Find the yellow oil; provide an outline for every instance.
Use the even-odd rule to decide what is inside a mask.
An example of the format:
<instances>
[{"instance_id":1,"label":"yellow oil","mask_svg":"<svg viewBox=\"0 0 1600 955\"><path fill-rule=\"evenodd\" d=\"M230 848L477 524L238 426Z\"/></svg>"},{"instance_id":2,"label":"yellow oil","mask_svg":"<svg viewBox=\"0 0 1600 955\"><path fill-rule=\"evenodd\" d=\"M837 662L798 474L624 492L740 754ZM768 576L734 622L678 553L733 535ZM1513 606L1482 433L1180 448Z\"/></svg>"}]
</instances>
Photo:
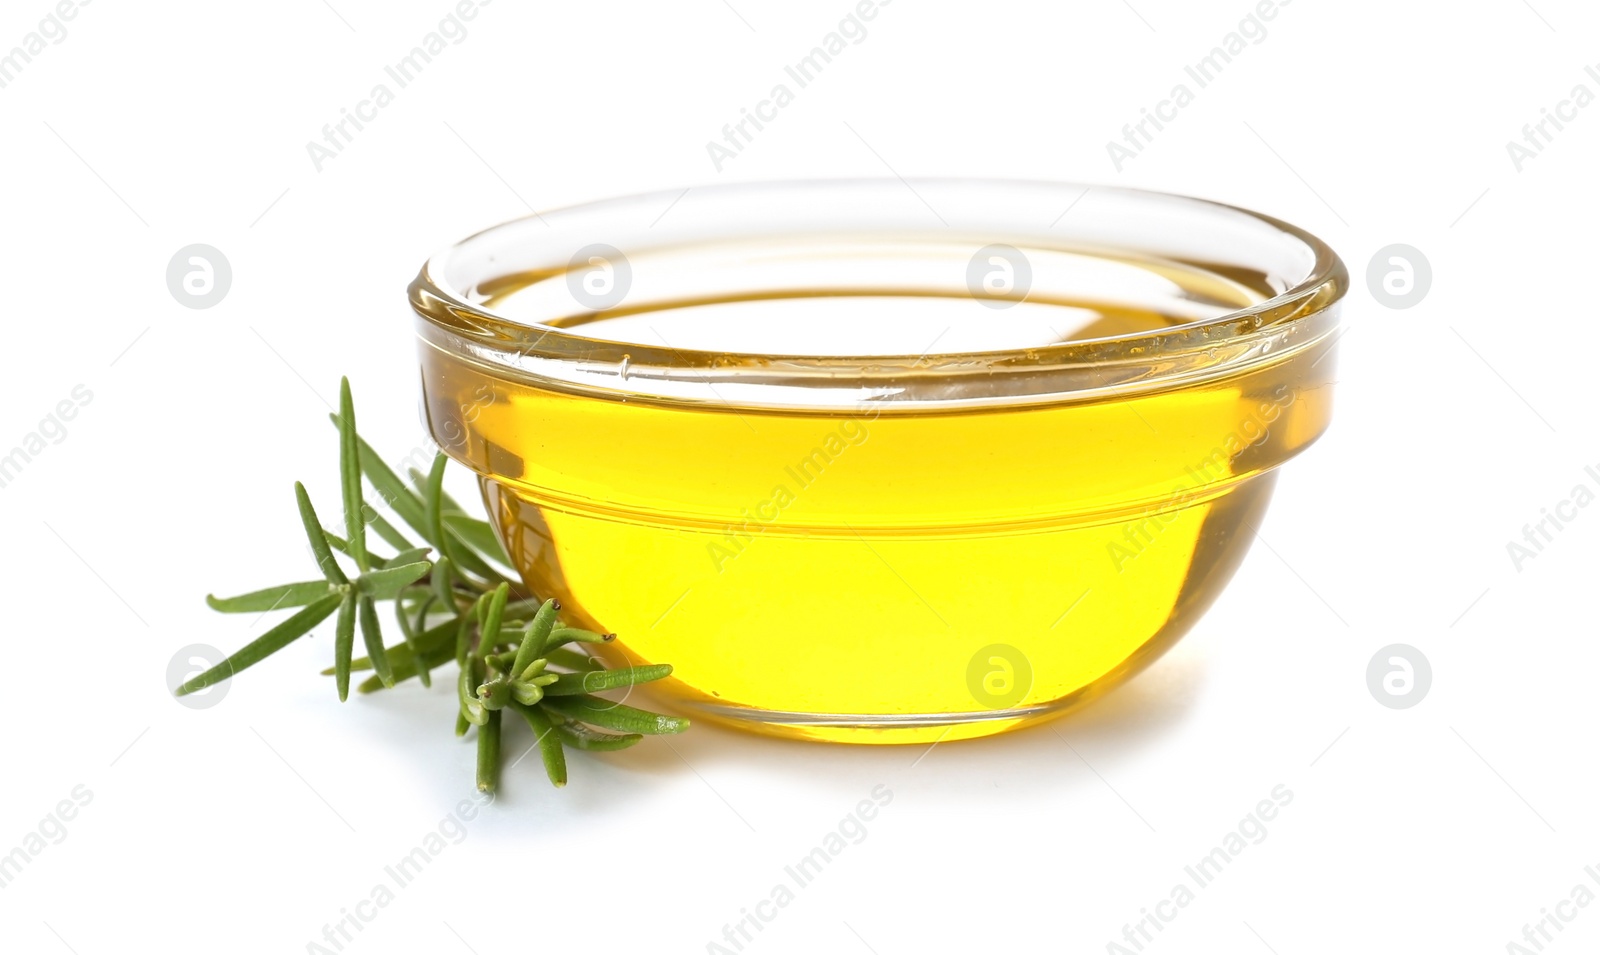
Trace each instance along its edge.
<instances>
[{"instance_id":1,"label":"yellow oil","mask_svg":"<svg viewBox=\"0 0 1600 955\"><path fill-rule=\"evenodd\" d=\"M669 662L676 674L656 690L692 713L742 721L746 728L813 739L904 743L985 735L1047 716L1104 691L1153 659L1187 630L1226 582L1247 548L1280 464L1316 438L1328 423L1333 368L1323 343L1242 373L1175 391L1045 406L912 412L895 410L775 411L601 398L518 382L423 344L426 409L435 434L464 434L448 450L485 476L485 500L527 582L587 625L618 633L621 652L635 662ZM1084 305L1104 313L1076 337L1174 325L1179 317Z\"/></svg>"}]
</instances>

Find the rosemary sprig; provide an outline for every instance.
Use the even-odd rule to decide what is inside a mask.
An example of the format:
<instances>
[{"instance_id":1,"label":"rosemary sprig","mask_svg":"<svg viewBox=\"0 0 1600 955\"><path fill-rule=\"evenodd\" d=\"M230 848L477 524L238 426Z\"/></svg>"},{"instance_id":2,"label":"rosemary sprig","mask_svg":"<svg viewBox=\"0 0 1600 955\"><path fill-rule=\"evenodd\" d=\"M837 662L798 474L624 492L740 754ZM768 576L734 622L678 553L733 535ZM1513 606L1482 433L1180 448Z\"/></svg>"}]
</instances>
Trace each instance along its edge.
<instances>
[{"instance_id":1,"label":"rosemary sprig","mask_svg":"<svg viewBox=\"0 0 1600 955\"><path fill-rule=\"evenodd\" d=\"M427 475L412 469L408 486L357 433L353 400L347 378L341 382L339 412L332 416L339 432L340 483L345 537L325 529L304 487L296 482L295 495L302 524L322 579L284 584L225 599L207 595L208 605L222 613L253 613L300 608L230 657L177 688L179 697L212 686L255 664L308 633L335 613L334 665L323 672L334 677L340 701L347 699L352 672L373 671L356 689L362 694L388 688L414 678L431 687L431 670L457 662L457 736L477 728L477 787L489 793L497 787L501 761L502 716L509 708L531 729L549 780L558 787L567 781L565 746L596 753L625 749L647 736L683 732L690 723L685 719L651 713L591 695L661 679L672 673L669 665L607 669L602 661L573 647L609 641L615 637L560 624L558 602L536 597L500 568L513 566L488 522L471 516L442 490L447 456L437 454ZM425 544L416 545L382 517L363 495L363 479ZM385 647L376 604L392 600L402 642ZM368 529L397 553L385 558L369 550ZM359 628L367 656L354 658L354 637ZM336 556L343 555L355 566L349 573Z\"/></svg>"}]
</instances>

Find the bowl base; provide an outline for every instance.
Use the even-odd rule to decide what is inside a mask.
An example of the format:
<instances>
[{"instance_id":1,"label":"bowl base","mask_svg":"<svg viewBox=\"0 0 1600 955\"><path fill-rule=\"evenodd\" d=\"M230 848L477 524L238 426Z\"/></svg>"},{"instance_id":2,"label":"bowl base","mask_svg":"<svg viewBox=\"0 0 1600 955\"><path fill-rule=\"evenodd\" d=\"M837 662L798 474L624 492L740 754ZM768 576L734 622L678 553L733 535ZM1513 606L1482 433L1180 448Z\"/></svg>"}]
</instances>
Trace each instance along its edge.
<instances>
[{"instance_id":1,"label":"bowl base","mask_svg":"<svg viewBox=\"0 0 1600 955\"><path fill-rule=\"evenodd\" d=\"M874 745L915 745L981 738L1055 719L1096 699L1125 682L1167 648L1171 641L1164 641L1159 645L1147 645L1121 668L1059 700L1027 706L968 712L919 714L821 714L759 709L696 699L675 699L672 707L698 718L743 731L783 738L823 742Z\"/></svg>"}]
</instances>

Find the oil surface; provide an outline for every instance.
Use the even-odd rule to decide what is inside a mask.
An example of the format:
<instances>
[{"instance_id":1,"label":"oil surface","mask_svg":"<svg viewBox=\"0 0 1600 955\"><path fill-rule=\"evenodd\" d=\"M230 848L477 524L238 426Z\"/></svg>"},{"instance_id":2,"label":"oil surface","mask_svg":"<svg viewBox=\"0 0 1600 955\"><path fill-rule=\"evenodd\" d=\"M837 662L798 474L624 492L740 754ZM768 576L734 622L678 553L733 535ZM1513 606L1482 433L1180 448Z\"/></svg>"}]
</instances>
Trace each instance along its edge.
<instances>
[{"instance_id":1,"label":"oil surface","mask_svg":"<svg viewBox=\"0 0 1600 955\"><path fill-rule=\"evenodd\" d=\"M1175 391L1049 406L916 412L874 409L765 411L593 397L515 381L423 344L425 404L433 430L452 454L484 475L489 508L528 583L592 627L618 632L622 652L636 662L671 662L676 675L659 690L697 712L757 721L756 728L787 735L861 742L908 742L985 735L1094 695L1151 660L1181 635L1219 592L1246 550L1279 464L1316 438L1327 424L1333 369L1323 343L1230 377ZM1080 337L1191 320L1147 311L1100 311L1085 303Z\"/></svg>"}]
</instances>

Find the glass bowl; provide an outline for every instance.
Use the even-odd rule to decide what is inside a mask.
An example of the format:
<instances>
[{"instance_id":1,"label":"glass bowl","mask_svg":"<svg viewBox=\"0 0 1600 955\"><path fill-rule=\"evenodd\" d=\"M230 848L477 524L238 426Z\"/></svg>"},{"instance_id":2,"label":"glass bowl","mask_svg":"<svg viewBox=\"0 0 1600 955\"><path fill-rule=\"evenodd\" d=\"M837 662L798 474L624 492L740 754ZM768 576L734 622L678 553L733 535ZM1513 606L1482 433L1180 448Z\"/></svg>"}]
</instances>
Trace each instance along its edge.
<instances>
[{"instance_id":1,"label":"glass bowl","mask_svg":"<svg viewBox=\"0 0 1600 955\"><path fill-rule=\"evenodd\" d=\"M1312 235L1268 216L1196 199L1124 189L1035 182L880 179L715 186L610 200L518 219L473 236L431 258L409 289L418 329L424 418L442 449L478 474L492 522L530 589L560 599L569 620L619 636L610 652L631 663L672 663L674 676L650 688L658 702L755 731L819 740L895 744L983 736L1047 718L1102 694L1156 659L1194 624L1239 567L1283 464L1315 440L1329 424L1338 307L1349 280L1339 257Z\"/></svg>"}]
</instances>

